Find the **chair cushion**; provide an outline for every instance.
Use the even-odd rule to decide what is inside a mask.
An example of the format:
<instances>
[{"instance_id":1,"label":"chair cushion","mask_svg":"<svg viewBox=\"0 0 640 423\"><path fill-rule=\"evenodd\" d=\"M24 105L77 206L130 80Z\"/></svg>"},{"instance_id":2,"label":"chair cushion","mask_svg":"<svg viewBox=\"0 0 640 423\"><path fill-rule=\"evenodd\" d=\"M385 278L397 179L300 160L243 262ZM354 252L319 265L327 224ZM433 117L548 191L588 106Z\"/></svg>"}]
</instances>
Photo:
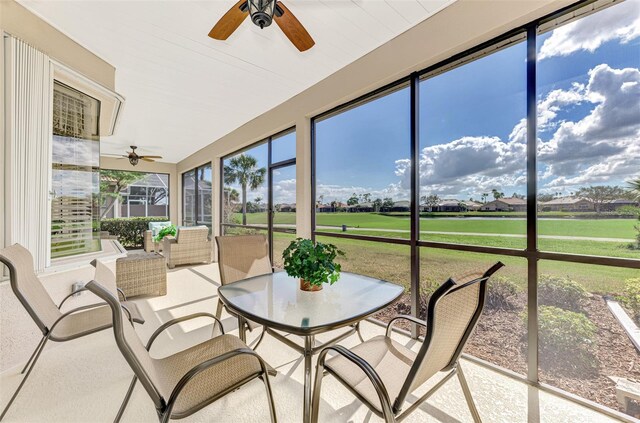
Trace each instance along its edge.
<instances>
[{"instance_id":1,"label":"chair cushion","mask_svg":"<svg viewBox=\"0 0 640 423\"><path fill-rule=\"evenodd\" d=\"M165 221L163 222L149 222L148 227L148 229L152 231L152 236L155 237L157 236L159 232L162 228L167 227L171 225L171 221Z\"/></svg>"},{"instance_id":2,"label":"chair cushion","mask_svg":"<svg viewBox=\"0 0 640 423\"><path fill-rule=\"evenodd\" d=\"M187 385L179 396L172 413L172 417L177 418L184 417L211 402L211 398L223 393L237 383L260 375L262 370L259 362L255 357L245 354L231 358L211 367L194 377ZM157 361L155 366L160 378L162 395L167 399L181 378L191 369L201 363L230 351L240 348L248 348L240 339L232 335L221 335L171 356Z\"/></svg>"},{"instance_id":3,"label":"chair cushion","mask_svg":"<svg viewBox=\"0 0 640 423\"><path fill-rule=\"evenodd\" d=\"M416 353L397 342L385 336L380 335L356 346L350 350L369 363L379 376L386 388L392 404L398 395L416 357ZM377 410L382 413L379 397L369 379L359 367L340 355L338 355L326 361L325 366L328 370L365 399Z\"/></svg>"}]
</instances>

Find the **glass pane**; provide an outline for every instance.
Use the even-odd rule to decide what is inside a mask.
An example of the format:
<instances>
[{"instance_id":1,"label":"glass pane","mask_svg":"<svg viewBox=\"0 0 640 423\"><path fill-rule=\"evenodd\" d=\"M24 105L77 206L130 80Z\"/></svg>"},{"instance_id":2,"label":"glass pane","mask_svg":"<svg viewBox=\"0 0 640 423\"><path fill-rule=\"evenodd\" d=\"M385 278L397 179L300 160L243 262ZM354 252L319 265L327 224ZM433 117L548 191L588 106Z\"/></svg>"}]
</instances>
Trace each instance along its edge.
<instances>
[{"instance_id":1,"label":"glass pane","mask_svg":"<svg viewBox=\"0 0 640 423\"><path fill-rule=\"evenodd\" d=\"M295 130L289 133L273 138L272 141L272 163L277 163L282 161L296 158L296 135Z\"/></svg>"},{"instance_id":2,"label":"glass pane","mask_svg":"<svg viewBox=\"0 0 640 423\"><path fill-rule=\"evenodd\" d=\"M522 42L420 82L420 169L421 239L440 242L522 248L526 245L526 94L526 44Z\"/></svg>"},{"instance_id":3,"label":"glass pane","mask_svg":"<svg viewBox=\"0 0 640 423\"><path fill-rule=\"evenodd\" d=\"M274 210L273 217L273 224L274 228L287 229L295 231L296 227L296 165L275 169L272 172L273 178L273 206Z\"/></svg>"},{"instance_id":4,"label":"glass pane","mask_svg":"<svg viewBox=\"0 0 640 423\"><path fill-rule=\"evenodd\" d=\"M51 258L55 258L97 251L101 249L99 232L100 210L99 135L98 128L100 102L95 99L56 82L54 86L53 105L52 180L53 198L51 208Z\"/></svg>"},{"instance_id":5,"label":"glass pane","mask_svg":"<svg viewBox=\"0 0 640 423\"><path fill-rule=\"evenodd\" d=\"M264 143L227 158L223 159L223 176L222 180L224 185L223 206L223 223L267 226L267 217L268 171L268 143Z\"/></svg>"},{"instance_id":6,"label":"glass pane","mask_svg":"<svg viewBox=\"0 0 640 423\"><path fill-rule=\"evenodd\" d=\"M197 221L197 225L205 225L211 229L212 219L212 168L210 163L197 169L198 175L198 200Z\"/></svg>"},{"instance_id":7,"label":"glass pane","mask_svg":"<svg viewBox=\"0 0 640 423\"><path fill-rule=\"evenodd\" d=\"M344 226L349 233L392 237L409 238L409 213L410 185L408 168L410 155L410 95L408 87L398 90L319 121L315 122L316 146L316 231L341 231Z\"/></svg>"},{"instance_id":8,"label":"glass pane","mask_svg":"<svg viewBox=\"0 0 640 423\"><path fill-rule=\"evenodd\" d=\"M296 239L296 234L292 233L274 232L273 237L272 255L273 255L272 265L276 268L282 269L283 265L282 254L284 250L292 241Z\"/></svg>"},{"instance_id":9,"label":"glass pane","mask_svg":"<svg viewBox=\"0 0 640 423\"><path fill-rule=\"evenodd\" d=\"M478 273L480 275L498 261L502 261L506 265L489 280L484 309L476 329L465 348L464 352L523 375L527 374L527 331L523 315L526 311L527 299L527 261L523 258L499 256L431 248L421 248L420 255L421 270L420 317L426 319L428 299L435 290L450 277L455 280L467 275Z\"/></svg>"},{"instance_id":10,"label":"glass pane","mask_svg":"<svg viewBox=\"0 0 640 423\"><path fill-rule=\"evenodd\" d=\"M343 271L347 271L381 279L405 287L405 294L395 303L373 316L378 319L386 322L398 314L411 314L410 285L410 247L402 245L319 236L315 238L318 242L334 244L345 253L345 257L339 257L338 261L341 265Z\"/></svg>"},{"instance_id":11,"label":"glass pane","mask_svg":"<svg viewBox=\"0 0 640 423\"><path fill-rule=\"evenodd\" d=\"M640 380L639 354L621 324L624 318L640 325L640 270L548 261L541 261L539 268L538 294L539 310L539 374L542 381L598 403L638 417L640 403L629 399L623 404L616 397L616 382L623 386L624 380L633 381L630 386Z\"/></svg>"},{"instance_id":12,"label":"glass pane","mask_svg":"<svg viewBox=\"0 0 640 423\"><path fill-rule=\"evenodd\" d=\"M538 133L540 140L538 147L539 227L541 250L592 255L640 258L639 192L640 186L640 155L638 136L640 125L640 47L631 35L640 17L640 3L632 1L626 1L538 36Z\"/></svg>"},{"instance_id":13,"label":"glass pane","mask_svg":"<svg viewBox=\"0 0 640 423\"><path fill-rule=\"evenodd\" d=\"M195 209L196 206L195 191L196 170L191 170L183 173L183 226L190 226L195 225L196 218Z\"/></svg>"}]
</instances>

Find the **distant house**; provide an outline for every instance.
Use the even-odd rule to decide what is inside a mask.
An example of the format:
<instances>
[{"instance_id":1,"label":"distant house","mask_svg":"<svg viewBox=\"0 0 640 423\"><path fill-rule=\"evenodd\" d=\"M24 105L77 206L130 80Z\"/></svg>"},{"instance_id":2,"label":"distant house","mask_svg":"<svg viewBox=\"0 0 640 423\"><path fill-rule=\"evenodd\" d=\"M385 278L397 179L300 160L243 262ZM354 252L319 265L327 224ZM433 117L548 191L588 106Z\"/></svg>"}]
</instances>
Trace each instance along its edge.
<instances>
[{"instance_id":1,"label":"distant house","mask_svg":"<svg viewBox=\"0 0 640 423\"><path fill-rule=\"evenodd\" d=\"M639 202L627 199L616 199L607 202L601 205L601 211L617 211L619 208L627 206L635 207L639 206Z\"/></svg>"},{"instance_id":2,"label":"distant house","mask_svg":"<svg viewBox=\"0 0 640 423\"><path fill-rule=\"evenodd\" d=\"M349 212L372 212L374 211L374 207L372 202L367 202L358 204L355 205L347 206L346 209Z\"/></svg>"},{"instance_id":3,"label":"distant house","mask_svg":"<svg viewBox=\"0 0 640 423\"><path fill-rule=\"evenodd\" d=\"M561 197L563 198L558 198L545 202L540 202L539 207L540 211L555 211L560 212L565 211L569 212L594 211L595 209L594 203L590 200L584 198L572 197Z\"/></svg>"},{"instance_id":4,"label":"distant house","mask_svg":"<svg viewBox=\"0 0 640 423\"><path fill-rule=\"evenodd\" d=\"M316 211L321 213L334 212L336 211L334 207L330 204L321 204L316 207Z\"/></svg>"},{"instance_id":5,"label":"distant house","mask_svg":"<svg viewBox=\"0 0 640 423\"><path fill-rule=\"evenodd\" d=\"M281 204L279 210L281 212L295 212L296 210L296 203L287 204L285 203L283 204Z\"/></svg>"},{"instance_id":6,"label":"distant house","mask_svg":"<svg viewBox=\"0 0 640 423\"><path fill-rule=\"evenodd\" d=\"M482 204L471 201L462 201L455 199L446 199L439 202L437 206L429 207L433 212L456 212L475 211L479 210Z\"/></svg>"},{"instance_id":7,"label":"distant house","mask_svg":"<svg viewBox=\"0 0 640 423\"><path fill-rule=\"evenodd\" d=\"M400 201L396 201L390 211L393 212L409 212L410 210L410 201L406 200L402 200Z\"/></svg>"},{"instance_id":8,"label":"distant house","mask_svg":"<svg viewBox=\"0 0 640 423\"><path fill-rule=\"evenodd\" d=\"M522 212L526 212L526 200L512 197L513 198L501 198L487 203L483 205L478 209L481 211L501 211Z\"/></svg>"}]
</instances>

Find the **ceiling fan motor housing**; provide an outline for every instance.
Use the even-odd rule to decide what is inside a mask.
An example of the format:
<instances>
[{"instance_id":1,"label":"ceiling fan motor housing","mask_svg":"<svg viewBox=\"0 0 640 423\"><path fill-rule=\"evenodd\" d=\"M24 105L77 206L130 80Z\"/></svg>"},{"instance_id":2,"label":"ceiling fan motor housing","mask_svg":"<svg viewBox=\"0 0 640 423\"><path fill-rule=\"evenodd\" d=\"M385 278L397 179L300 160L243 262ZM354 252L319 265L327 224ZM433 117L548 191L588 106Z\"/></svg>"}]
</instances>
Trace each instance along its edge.
<instances>
[{"instance_id":1,"label":"ceiling fan motor housing","mask_svg":"<svg viewBox=\"0 0 640 423\"><path fill-rule=\"evenodd\" d=\"M249 10L252 21L255 25L260 27L261 29L270 26L273 20L273 16L275 9L276 4L276 0L248 0L247 3L249 7Z\"/></svg>"}]
</instances>

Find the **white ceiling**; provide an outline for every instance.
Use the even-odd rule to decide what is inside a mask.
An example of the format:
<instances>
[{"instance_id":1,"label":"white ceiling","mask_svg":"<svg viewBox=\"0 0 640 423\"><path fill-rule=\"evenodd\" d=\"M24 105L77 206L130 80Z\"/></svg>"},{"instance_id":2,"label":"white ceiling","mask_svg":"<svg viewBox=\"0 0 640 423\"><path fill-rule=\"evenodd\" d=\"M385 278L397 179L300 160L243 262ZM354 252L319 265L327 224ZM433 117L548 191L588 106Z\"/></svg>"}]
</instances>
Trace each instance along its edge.
<instances>
[{"instance_id":1,"label":"white ceiling","mask_svg":"<svg viewBox=\"0 0 640 423\"><path fill-rule=\"evenodd\" d=\"M206 35L219 18L234 4L236 0L192 1L85 1L18 0L26 7L69 36L116 67L116 90L127 99L114 136L103 138L102 153L122 153L131 143L139 146L141 153L164 155L163 161L177 162L304 90L422 21L451 2L447 0L287 0L283 1L309 31L317 45L302 54L292 45L276 25L260 30L247 19L226 42L214 40Z\"/></svg>"}]
</instances>

